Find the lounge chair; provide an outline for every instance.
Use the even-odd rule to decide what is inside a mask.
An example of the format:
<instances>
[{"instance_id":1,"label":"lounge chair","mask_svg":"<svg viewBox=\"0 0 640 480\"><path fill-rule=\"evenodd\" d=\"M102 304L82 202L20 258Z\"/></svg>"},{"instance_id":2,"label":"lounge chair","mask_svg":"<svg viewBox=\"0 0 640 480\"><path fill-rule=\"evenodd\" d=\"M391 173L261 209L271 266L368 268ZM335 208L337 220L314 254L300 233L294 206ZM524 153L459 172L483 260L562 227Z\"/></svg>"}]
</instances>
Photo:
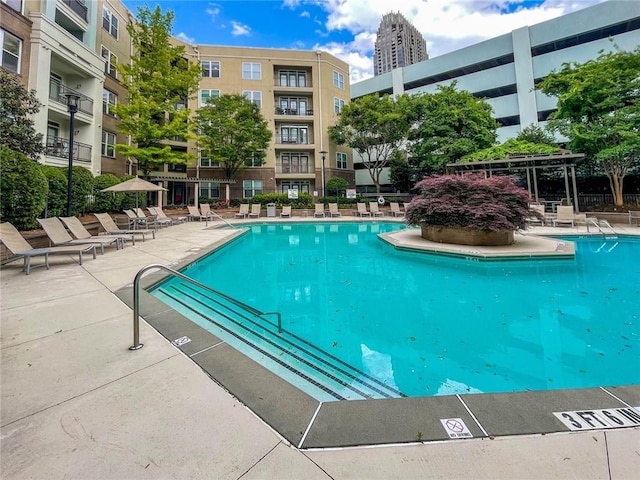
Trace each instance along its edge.
<instances>
[{"instance_id":1,"label":"lounge chair","mask_svg":"<svg viewBox=\"0 0 640 480\"><path fill-rule=\"evenodd\" d=\"M256 217L254 218L259 218L260 216L261 208L261 204L259 203L253 203L255 204L251 204L251 209L249 213L248 214L249 218Z\"/></svg>"},{"instance_id":2,"label":"lounge chair","mask_svg":"<svg viewBox=\"0 0 640 480\"><path fill-rule=\"evenodd\" d=\"M632 225L635 221L635 225L640 226L640 211L635 211L631 210L627 213L629 213L629 224Z\"/></svg>"},{"instance_id":3,"label":"lounge chair","mask_svg":"<svg viewBox=\"0 0 640 480\"><path fill-rule=\"evenodd\" d=\"M94 213L95 217L97 218L103 229L107 235L114 235L123 234L140 235L145 242L145 235L150 233L155 240L155 230L147 229L120 229L113 219L110 214L106 213Z\"/></svg>"},{"instance_id":4,"label":"lounge chair","mask_svg":"<svg viewBox=\"0 0 640 480\"><path fill-rule=\"evenodd\" d=\"M239 211L239 212L235 214L236 219L237 218L245 218L248 216L249 212L249 204L240 204Z\"/></svg>"},{"instance_id":5,"label":"lounge chair","mask_svg":"<svg viewBox=\"0 0 640 480\"><path fill-rule=\"evenodd\" d=\"M104 253L104 247L114 245L119 249L121 244L120 240L116 238L107 237L101 240L98 236L87 240L75 239L69 234L61 220L55 217L49 217L51 218L37 219L44 230L51 243L55 246L66 245L76 245L93 244L99 246L103 255Z\"/></svg>"},{"instance_id":6,"label":"lounge chair","mask_svg":"<svg viewBox=\"0 0 640 480\"><path fill-rule=\"evenodd\" d=\"M202 215L198 208L194 206L187 206L189 214L189 219L190 221L196 219L200 220L198 221L208 220L208 218L206 215Z\"/></svg>"},{"instance_id":7,"label":"lounge chair","mask_svg":"<svg viewBox=\"0 0 640 480\"><path fill-rule=\"evenodd\" d=\"M574 211L572 206L558 206L556 211L557 215L553 220L553 226L564 225L569 225L573 227L575 226L575 216Z\"/></svg>"},{"instance_id":8,"label":"lounge chair","mask_svg":"<svg viewBox=\"0 0 640 480\"><path fill-rule=\"evenodd\" d=\"M400 208L400 206L398 202L390 202L390 213L392 216L397 217L404 216L404 210Z\"/></svg>"},{"instance_id":9,"label":"lounge chair","mask_svg":"<svg viewBox=\"0 0 640 480\"><path fill-rule=\"evenodd\" d=\"M49 255L58 254L64 254L69 255L78 253L79 257L78 262L82 266L84 253L92 253L95 260L96 256L96 244L91 244L68 246L62 246L42 248L33 248L14 226L8 222L0 223L0 240L4 244L8 251L16 257L8 261L11 262L23 258L23 271L28 275L31 269L31 258L37 256L44 256L45 261L44 266L49 270Z\"/></svg>"},{"instance_id":10,"label":"lounge chair","mask_svg":"<svg viewBox=\"0 0 640 480\"><path fill-rule=\"evenodd\" d=\"M379 216L383 216L383 212L379 210L379 205L377 201L373 202L369 202L369 208L371 215L375 217Z\"/></svg>"},{"instance_id":11,"label":"lounge chair","mask_svg":"<svg viewBox=\"0 0 640 480\"><path fill-rule=\"evenodd\" d=\"M357 208L356 215L362 217L367 216L371 216L371 212L368 211L365 203L357 203Z\"/></svg>"},{"instance_id":12,"label":"lounge chair","mask_svg":"<svg viewBox=\"0 0 640 480\"><path fill-rule=\"evenodd\" d=\"M338 204L336 203L329 203L329 211L330 217L340 217L341 215L340 210L339 212Z\"/></svg>"},{"instance_id":13,"label":"lounge chair","mask_svg":"<svg viewBox=\"0 0 640 480\"><path fill-rule=\"evenodd\" d=\"M314 217L325 217L325 211L324 204L320 203L316 203L315 206Z\"/></svg>"},{"instance_id":14,"label":"lounge chair","mask_svg":"<svg viewBox=\"0 0 640 480\"><path fill-rule=\"evenodd\" d=\"M290 205L286 205L282 207L282 210L280 214L281 217L289 217L290 219L291 215L292 208Z\"/></svg>"},{"instance_id":15,"label":"lounge chair","mask_svg":"<svg viewBox=\"0 0 640 480\"><path fill-rule=\"evenodd\" d=\"M210 204L206 203L204 203L200 205L200 210L201 214L209 219L213 219L213 213L210 208Z\"/></svg>"},{"instance_id":16,"label":"lounge chair","mask_svg":"<svg viewBox=\"0 0 640 480\"><path fill-rule=\"evenodd\" d=\"M525 223L533 225L541 225L541 226L545 225L544 212L545 214L545 206L538 204L530 204L529 207L530 211L534 214L525 219Z\"/></svg>"},{"instance_id":17,"label":"lounge chair","mask_svg":"<svg viewBox=\"0 0 640 480\"><path fill-rule=\"evenodd\" d=\"M147 221L147 216L140 216L131 209L127 209L122 211L127 215L129 222L129 228L137 229L138 228L142 228L146 229L151 226Z\"/></svg>"},{"instance_id":18,"label":"lounge chair","mask_svg":"<svg viewBox=\"0 0 640 480\"><path fill-rule=\"evenodd\" d=\"M158 226L157 221L157 215L154 214L150 215L146 215L142 209L143 208L136 208L135 207L134 212L137 216L137 217L141 219L143 224L147 227L156 227Z\"/></svg>"},{"instance_id":19,"label":"lounge chair","mask_svg":"<svg viewBox=\"0 0 640 480\"><path fill-rule=\"evenodd\" d=\"M163 227L167 227L172 225L175 223L173 219L166 216L162 210L158 208L154 207L147 207L147 209L151 214L151 215L155 217L155 222L158 226Z\"/></svg>"},{"instance_id":20,"label":"lounge chair","mask_svg":"<svg viewBox=\"0 0 640 480\"><path fill-rule=\"evenodd\" d=\"M130 240L134 246L135 244L135 238L131 235L119 234L121 235L104 235L94 236L87 230L79 219L75 217L60 217L60 219L71 233L76 239L88 240L93 238L104 239L110 238L117 239L121 242L121 247L124 247L126 240Z\"/></svg>"}]
</instances>

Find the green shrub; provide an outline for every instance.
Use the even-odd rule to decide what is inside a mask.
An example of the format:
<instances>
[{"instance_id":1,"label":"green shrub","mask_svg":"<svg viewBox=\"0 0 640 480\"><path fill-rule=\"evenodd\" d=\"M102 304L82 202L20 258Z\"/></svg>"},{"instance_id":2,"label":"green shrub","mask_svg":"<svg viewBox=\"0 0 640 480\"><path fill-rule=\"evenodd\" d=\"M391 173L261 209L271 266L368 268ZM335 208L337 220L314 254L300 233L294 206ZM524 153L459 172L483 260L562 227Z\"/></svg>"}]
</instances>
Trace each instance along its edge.
<instances>
[{"instance_id":1,"label":"green shrub","mask_svg":"<svg viewBox=\"0 0 640 480\"><path fill-rule=\"evenodd\" d=\"M93 194L93 175L88 169L78 166L74 166L72 169L72 190L71 215L74 216L85 214L90 198ZM63 170L66 178L68 173L68 169L66 168Z\"/></svg>"},{"instance_id":2,"label":"green shrub","mask_svg":"<svg viewBox=\"0 0 640 480\"><path fill-rule=\"evenodd\" d=\"M103 174L94 178L93 189L94 201L90 211L99 213L106 212L115 212L121 210L121 204L125 194L118 192L102 192L101 190L120 183L120 179L116 176L112 174Z\"/></svg>"},{"instance_id":3,"label":"green shrub","mask_svg":"<svg viewBox=\"0 0 640 480\"><path fill-rule=\"evenodd\" d=\"M314 202L312 195L308 193L300 192L298 195L298 199L289 199L287 193L272 193L258 194L251 198L250 203L259 203L264 206L268 203L275 203L280 207L283 205L290 205L294 208L310 208Z\"/></svg>"},{"instance_id":4,"label":"green shrub","mask_svg":"<svg viewBox=\"0 0 640 480\"><path fill-rule=\"evenodd\" d=\"M57 217L66 215L67 193L67 184L66 169L62 167L48 166L40 166L47 179L49 188L44 211L42 214L45 217Z\"/></svg>"},{"instance_id":5,"label":"green shrub","mask_svg":"<svg viewBox=\"0 0 640 480\"><path fill-rule=\"evenodd\" d=\"M136 193L122 193L119 210L130 209L134 208L138 206L142 207L146 205L147 192L138 192ZM132 175L126 175L121 177L120 178L120 183L135 177Z\"/></svg>"},{"instance_id":6,"label":"green shrub","mask_svg":"<svg viewBox=\"0 0 640 480\"><path fill-rule=\"evenodd\" d=\"M38 228L37 217L44 210L48 191L48 181L39 164L25 155L14 151L0 145L0 170L2 174L0 178L0 220L10 222L19 230L26 230Z\"/></svg>"}]
</instances>

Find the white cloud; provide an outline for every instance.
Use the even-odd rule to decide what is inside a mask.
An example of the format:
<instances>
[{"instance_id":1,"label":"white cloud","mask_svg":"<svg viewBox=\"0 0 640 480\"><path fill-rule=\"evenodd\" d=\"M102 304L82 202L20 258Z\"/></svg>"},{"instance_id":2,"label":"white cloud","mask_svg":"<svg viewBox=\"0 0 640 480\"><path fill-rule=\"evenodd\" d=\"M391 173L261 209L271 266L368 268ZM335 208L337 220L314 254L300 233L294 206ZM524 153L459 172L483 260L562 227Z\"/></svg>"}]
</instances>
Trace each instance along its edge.
<instances>
[{"instance_id":1,"label":"white cloud","mask_svg":"<svg viewBox=\"0 0 640 480\"><path fill-rule=\"evenodd\" d=\"M601 0L546 0L533 5L531 1L517 0L395 0L392 4L387 0L327 0L322 4L328 15L326 26L327 31L346 30L354 35L353 41L341 44L333 43L316 47L330 52L351 65L351 82L358 81L373 76L373 50L377 31L382 15L391 12L400 12L421 32L427 41L427 49L430 57L435 57L514 30L523 26L532 25L605 1ZM297 4L297 0L287 0L292 5Z\"/></svg>"},{"instance_id":2,"label":"white cloud","mask_svg":"<svg viewBox=\"0 0 640 480\"><path fill-rule=\"evenodd\" d=\"M235 36L250 35L251 30L249 26L241 24L235 21L231 21L232 27L232 35Z\"/></svg>"},{"instance_id":3,"label":"white cloud","mask_svg":"<svg viewBox=\"0 0 640 480\"><path fill-rule=\"evenodd\" d=\"M300 17L305 17L310 18L310 13L307 11L303 11L300 15Z\"/></svg>"},{"instance_id":4,"label":"white cloud","mask_svg":"<svg viewBox=\"0 0 640 480\"><path fill-rule=\"evenodd\" d=\"M186 43L191 44L195 44L196 42L194 37L190 37L186 34L183 32L181 32L177 34L176 33L175 37L180 40Z\"/></svg>"},{"instance_id":5,"label":"white cloud","mask_svg":"<svg viewBox=\"0 0 640 480\"><path fill-rule=\"evenodd\" d=\"M214 3L209 3L207 8L205 9L205 13L211 17L211 22L215 22L217 18L220 13L220 6Z\"/></svg>"}]
</instances>

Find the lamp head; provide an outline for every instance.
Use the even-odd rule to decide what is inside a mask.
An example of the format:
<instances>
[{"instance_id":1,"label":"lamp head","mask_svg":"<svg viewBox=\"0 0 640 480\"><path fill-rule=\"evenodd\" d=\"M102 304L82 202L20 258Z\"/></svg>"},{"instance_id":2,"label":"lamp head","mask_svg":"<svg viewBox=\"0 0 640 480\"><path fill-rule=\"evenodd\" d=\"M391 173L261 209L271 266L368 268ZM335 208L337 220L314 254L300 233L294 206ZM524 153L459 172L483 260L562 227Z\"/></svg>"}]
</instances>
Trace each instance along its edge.
<instances>
[{"instance_id":1,"label":"lamp head","mask_svg":"<svg viewBox=\"0 0 640 480\"><path fill-rule=\"evenodd\" d=\"M77 112L79 100L81 96L75 93L66 93L65 96L67 100L67 104L69 112Z\"/></svg>"}]
</instances>

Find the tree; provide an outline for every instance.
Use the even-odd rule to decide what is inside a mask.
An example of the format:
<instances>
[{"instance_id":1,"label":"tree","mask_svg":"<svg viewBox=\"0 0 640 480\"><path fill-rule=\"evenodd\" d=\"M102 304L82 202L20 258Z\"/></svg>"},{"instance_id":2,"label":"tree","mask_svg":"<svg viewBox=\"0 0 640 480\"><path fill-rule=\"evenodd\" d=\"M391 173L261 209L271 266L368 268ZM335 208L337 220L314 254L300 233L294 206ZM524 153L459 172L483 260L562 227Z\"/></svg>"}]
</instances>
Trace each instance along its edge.
<instances>
[{"instance_id":1,"label":"tree","mask_svg":"<svg viewBox=\"0 0 640 480\"><path fill-rule=\"evenodd\" d=\"M16 74L0 67L0 145L24 154L34 160L38 160L39 156L45 151L42 134L36 133L30 116L38 112L41 105L37 99L34 90L27 91Z\"/></svg>"},{"instance_id":2,"label":"tree","mask_svg":"<svg viewBox=\"0 0 640 480\"><path fill-rule=\"evenodd\" d=\"M533 143L528 141L512 138L502 144L477 151L467 155L461 158L461 162L467 162L500 159L507 159L510 155L525 154L547 154L556 153L562 150L558 147L553 145L538 143Z\"/></svg>"},{"instance_id":3,"label":"tree","mask_svg":"<svg viewBox=\"0 0 640 480\"><path fill-rule=\"evenodd\" d=\"M207 105L197 110L196 123L200 134L199 143L205 154L214 162L219 162L223 165L227 179L234 179L241 170L248 164L262 164L266 150L272 135L267 123L260 111L259 107L242 95L238 94L227 94L216 98L209 98Z\"/></svg>"},{"instance_id":4,"label":"tree","mask_svg":"<svg viewBox=\"0 0 640 480\"><path fill-rule=\"evenodd\" d=\"M401 152L397 151L392 157L390 164L389 178L395 189L400 192L410 192L413 188L416 182L413 170L406 159L404 157Z\"/></svg>"},{"instance_id":5,"label":"tree","mask_svg":"<svg viewBox=\"0 0 640 480\"><path fill-rule=\"evenodd\" d=\"M516 137L516 140L523 141L535 144L539 144L555 146L558 143L552 134L545 129L537 125L530 124L530 125L521 130Z\"/></svg>"},{"instance_id":6,"label":"tree","mask_svg":"<svg viewBox=\"0 0 640 480\"><path fill-rule=\"evenodd\" d=\"M349 182L345 179L341 177L333 177L326 182L326 187L328 191L334 191L336 194L336 200L339 196L340 192L344 192L349 186Z\"/></svg>"},{"instance_id":7,"label":"tree","mask_svg":"<svg viewBox=\"0 0 640 480\"><path fill-rule=\"evenodd\" d=\"M114 107L114 113L120 118L119 131L131 137L132 144L116 144L116 150L127 156L137 158L138 168L146 176L152 170L157 169L166 163L177 164L187 163L194 156L184 152L173 150L162 141L177 137L188 138L190 110L186 108L188 99L193 97L198 88L201 71L200 65L188 61L184 56L184 47L171 45L170 38L174 14L170 11L163 15L158 5L153 12L146 6L138 9L138 22L129 24L127 30L131 36L134 53L130 64L118 64L117 68L122 77L122 83L128 90L126 102L120 103Z\"/></svg>"},{"instance_id":8,"label":"tree","mask_svg":"<svg viewBox=\"0 0 640 480\"><path fill-rule=\"evenodd\" d=\"M345 106L339 116L337 124L329 127L329 138L338 145L345 145L354 149L363 159L378 193L380 193L380 175L382 171L388 164L396 150L403 148L406 141L411 119L410 98L406 95L399 96L396 100L387 95L380 97L376 95L368 95L357 99Z\"/></svg>"},{"instance_id":9,"label":"tree","mask_svg":"<svg viewBox=\"0 0 640 480\"><path fill-rule=\"evenodd\" d=\"M491 116L492 108L485 100L475 98L469 91L456 91L456 81L448 86L438 86L437 92L415 96L415 107L416 123L410 134L412 162L418 169L430 169L437 172L443 172L447 164L456 162L466 154L495 145L498 124Z\"/></svg>"},{"instance_id":10,"label":"tree","mask_svg":"<svg viewBox=\"0 0 640 480\"><path fill-rule=\"evenodd\" d=\"M632 51L619 51L602 53L595 59L582 63L564 63L560 71L551 73L538 86L539 91L558 98L557 109L550 117L550 127L570 139L568 146L571 150L584 153L590 160L599 164L604 170L609 179L615 206L623 206L623 182L626 175L640 160L640 46Z\"/></svg>"}]
</instances>

